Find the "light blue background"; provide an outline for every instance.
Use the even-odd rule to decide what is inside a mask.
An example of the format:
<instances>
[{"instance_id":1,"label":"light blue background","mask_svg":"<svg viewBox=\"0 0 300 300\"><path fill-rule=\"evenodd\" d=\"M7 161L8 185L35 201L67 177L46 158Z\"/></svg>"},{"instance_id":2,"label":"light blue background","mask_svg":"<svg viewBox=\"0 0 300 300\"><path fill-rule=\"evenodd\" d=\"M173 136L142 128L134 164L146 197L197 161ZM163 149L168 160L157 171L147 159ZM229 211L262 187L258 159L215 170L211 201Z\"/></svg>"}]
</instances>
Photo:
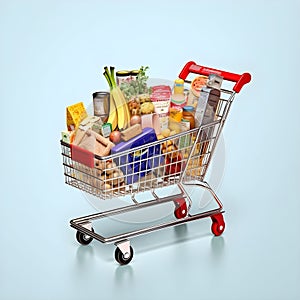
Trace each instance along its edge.
<instances>
[{"instance_id":1,"label":"light blue background","mask_svg":"<svg viewBox=\"0 0 300 300\"><path fill-rule=\"evenodd\" d=\"M0 214L2 227L0 242L0 299L42 300L47 299L186 299L298 299L300 290L299 186L300 110L299 88L300 18L300 1L120 1L32 1L0 0L0 39L1 159L1 201ZM150 76L174 80L183 66L190 59L200 64L239 73L249 71L254 79L237 97L224 130L226 149L226 168L222 185L217 192L225 207L226 230L221 238L212 238L209 219L131 239L136 253L131 264L120 268L113 258L114 246L93 242L90 246L82 247L74 239L75 231L68 226L69 219L94 212L80 191L65 185L61 163L59 140L61 130L65 128L65 107L78 101L91 102L91 92L108 87L101 73L104 65L115 65L118 69L137 68L141 65L150 65Z\"/></svg>"}]
</instances>

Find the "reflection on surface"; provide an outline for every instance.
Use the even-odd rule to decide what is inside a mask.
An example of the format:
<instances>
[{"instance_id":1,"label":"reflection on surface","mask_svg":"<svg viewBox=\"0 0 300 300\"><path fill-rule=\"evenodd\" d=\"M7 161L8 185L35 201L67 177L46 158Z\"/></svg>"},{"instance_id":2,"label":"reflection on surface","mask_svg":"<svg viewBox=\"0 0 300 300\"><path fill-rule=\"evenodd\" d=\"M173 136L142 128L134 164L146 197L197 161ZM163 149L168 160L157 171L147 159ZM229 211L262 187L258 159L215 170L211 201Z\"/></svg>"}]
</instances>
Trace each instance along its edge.
<instances>
[{"instance_id":1,"label":"reflection on surface","mask_svg":"<svg viewBox=\"0 0 300 300\"><path fill-rule=\"evenodd\" d=\"M133 269L131 265L122 265L124 266L119 265L115 270L115 276L114 278L116 283L120 284L124 283L126 284L129 282L127 281L132 281L134 278L134 273Z\"/></svg>"},{"instance_id":2,"label":"reflection on surface","mask_svg":"<svg viewBox=\"0 0 300 300\"><path fill-rule=\"evenodd\" d=\"M82 246L84 245L79 245L76 252L76 258L78 265L84 265L91 262L94 256L94 249L92 245Z\"/></svg>"},{"instance_id":3,"label":"reflection on surface","mask_svg":"<svg viewBox=\"0 0 300 300\"><path fill-rule=\"evenodd\" d=\"M185 237L187 235L188 231L188 227L186 223L184 223L174 227L174 231L175 235L179 238Z\"/></svg>"},{"instance_id":4,"label":"reflection on surface","mask_svg":"<svg viewBox=\"0 0 300 300\"><path fill-rule=\"evenodd\" d=\"M225 245L225 241L223 236L213 236L211 240L211 251L213 258L219 258L223 256L224 252Z\"/></svg>"}]
</instances>

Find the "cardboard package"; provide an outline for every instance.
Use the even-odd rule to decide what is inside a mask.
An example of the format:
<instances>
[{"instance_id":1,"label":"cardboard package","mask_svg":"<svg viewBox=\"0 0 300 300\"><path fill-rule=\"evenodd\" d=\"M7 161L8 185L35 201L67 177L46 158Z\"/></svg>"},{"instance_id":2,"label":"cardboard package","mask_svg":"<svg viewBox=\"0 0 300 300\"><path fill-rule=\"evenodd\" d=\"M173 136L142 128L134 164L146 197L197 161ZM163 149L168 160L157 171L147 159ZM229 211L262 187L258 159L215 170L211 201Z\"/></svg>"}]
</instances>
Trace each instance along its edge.
<instances>
[{"instance_id":1,"label":"cardboard package","mask_svg":"<svg viewBox=\"0 0 300 300\"><path fill-rule=\"evenodd\" d=\"M73 144L90 152L99 156L106 156L110 154L111 149L115 146L109 139L104 137L90 129L86 130L86 131L79 128L78 128Z\"/></svg>"},{"instance_id":2,"label":"cardboard package","mask_svg":"<svg viewBox=\"0 0 300 300\"><path fill-rule=\"evenodd\" d=\"M83 119L84 119L88 116L85 108L83 102L78 102L80 103L77 103L67 107L66 110L66 117L67 127L69 131L75 130L79 125Z\"/></svg>"}]
</instances>

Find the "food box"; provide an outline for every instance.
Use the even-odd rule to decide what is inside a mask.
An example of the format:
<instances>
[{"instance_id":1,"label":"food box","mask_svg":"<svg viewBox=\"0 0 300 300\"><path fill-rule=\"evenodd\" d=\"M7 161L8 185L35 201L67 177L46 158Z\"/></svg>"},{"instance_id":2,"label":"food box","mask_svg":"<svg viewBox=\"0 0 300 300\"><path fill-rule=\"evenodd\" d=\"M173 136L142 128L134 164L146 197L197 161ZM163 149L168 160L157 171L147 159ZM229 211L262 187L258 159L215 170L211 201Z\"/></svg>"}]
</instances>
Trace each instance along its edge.
<instances>
[{"instance_id":1,"label":"food box","mask_svg":"<svg viewBox=\"0 0 300 300\"><path fill-rule=\"evenodd\" d=\"M204 87L201 90L200 96L198 102L196 109L195 117L196 121L198 124L198 126L204 125L214 121L216 117L216 113L218 105L220 98L220 90L212 88Z\"/></svg>"},{"instance_id":2,"label":"food box","mask_svg":"<svg viewBox=\"0 0 300 300\"><path fill-rule=\"evenodd\" d=\"M160 85L162 86L153 86L152 88L151 101L154 105L154 112L158 114L160 122L160 130L162 131L168 127L169 112L171 97L172 91L171 93L171 88L168 86Z\"/></svg>"},{"instance_id":3,"label":"food box","mask_svg":"<svg viewBox=\"0 0 300 300\"><path fill-rule=\"evenodd\" d=\"M85 108L83 102L79 102L66 108L66 115L67 127L69 131L71 131L77 128L83 119L84 119L88 116Z\"/></svg>"},{"instance_id":4,"label":"food box","mask_svg":"<svg viewBox=\"0 0 300 300\"><path fill-rule=\"evenodd\" d=\"M125 151L124 155L117 156L114 160L117 165L125 175L125 180L127 184L131 184L138 181L140 178L145 176L153 170L153 168L158 167L162 161L163 157L161 154L160 144L150 145L146 145L157 141L157 137L154 129L148 127L143 129L141 134L125 142L121 142L111 149L111 155ZM126 151L131 149L135 149L135 151L131 152ZM146 147L140 147L144 145Z\"/></svg>"}]
</instances>

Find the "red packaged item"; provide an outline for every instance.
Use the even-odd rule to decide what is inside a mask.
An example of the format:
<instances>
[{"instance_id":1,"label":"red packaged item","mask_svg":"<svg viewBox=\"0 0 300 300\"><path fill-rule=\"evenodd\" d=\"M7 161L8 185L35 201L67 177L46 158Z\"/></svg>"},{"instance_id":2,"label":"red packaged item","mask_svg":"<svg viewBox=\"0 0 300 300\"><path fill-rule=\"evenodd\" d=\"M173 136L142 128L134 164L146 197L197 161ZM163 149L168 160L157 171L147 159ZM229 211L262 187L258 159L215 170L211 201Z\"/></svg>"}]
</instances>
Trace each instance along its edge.
<instances>
[{"instance_id":1,"label":"red packaged item","mask_svg":"<svg viewBox=\"0 0 300 300\"><path fill-rule=\"evenodd\" d=\"M151 101L154 105L155 111L158 115L159 116L160 126L161 131L167 128L168 128L168 122L170 106L171 90L170 86L164 85L158 85L160 86L156 86L152 87L152 93L150 96Z\"/></svg>"}]
</instances>

